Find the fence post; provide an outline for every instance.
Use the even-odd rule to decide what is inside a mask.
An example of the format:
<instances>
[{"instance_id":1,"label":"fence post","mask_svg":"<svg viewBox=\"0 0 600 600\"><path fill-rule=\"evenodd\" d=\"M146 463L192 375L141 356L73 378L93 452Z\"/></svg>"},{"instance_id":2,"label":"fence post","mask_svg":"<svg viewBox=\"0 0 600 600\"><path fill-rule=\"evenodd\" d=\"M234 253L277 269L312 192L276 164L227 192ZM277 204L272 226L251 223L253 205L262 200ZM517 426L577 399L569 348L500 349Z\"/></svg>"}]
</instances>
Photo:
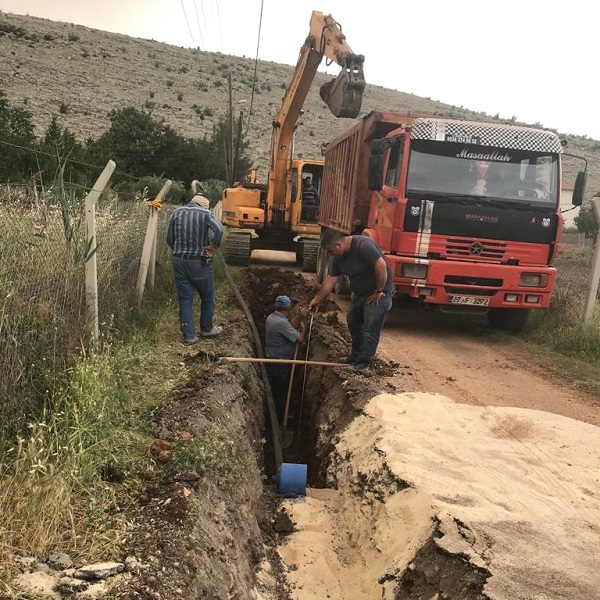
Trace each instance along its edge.
<instances>
[{"instance_id":1,"label":"fence post","mask_svg":"<svg viewBox=\"0 0 600 600\"><path fill-rule=\"evenodd\" d=\"M148 269L148 274L147 279L149 289L154 289L156 260L157 240L158 226L154 227L154 232L153 241L149 264ZM155 208L151 210L156 210Z\"/></svg>"},{"instance_id":2,"label":"fence post","mask_svg":"<svg viewBox=\"0 0 600 600\"><path fill-rule=\"evenodd\" d=\"M584 323L588 323L592 319L597 301L597 293L600 276L600 232L596 237L593 256L591 274L586 302L584 312ZM592 206L597 224L600 228L600 199L592 199Z\"/></svg>"},{"instance_id":3,"label":"fence post","mask_svg":"<svg viewBox=\"0 0 600 600\"><path fill-rule=\"evenodd\" d=\"M95 205L116 167L113 161L109 160L90 192L86 195L85 202L86 234L85 259L86 298L87 316L87 324L93 343L99 338L99 326L97 280L97 247L95 213Z\"/></svg>"},{"instance_id":4,"label":"fence post","mask_svg":"<svg viewBox=\"0 0 600 600\"><path fill-rule=\"evenodd\" d=\"M151 275L151 280L153 285L154 271L154 263L156 252L155 248L157 232L158 218L158 209L151 206L147 227L138 274L136 285L136 297L138 304L142 301L144 291L147 277L150 265L152 262ZM162 188L156 196L156 200L162 201L172 186L172 180L166 180Z\"/></svg>"}]
</instances>

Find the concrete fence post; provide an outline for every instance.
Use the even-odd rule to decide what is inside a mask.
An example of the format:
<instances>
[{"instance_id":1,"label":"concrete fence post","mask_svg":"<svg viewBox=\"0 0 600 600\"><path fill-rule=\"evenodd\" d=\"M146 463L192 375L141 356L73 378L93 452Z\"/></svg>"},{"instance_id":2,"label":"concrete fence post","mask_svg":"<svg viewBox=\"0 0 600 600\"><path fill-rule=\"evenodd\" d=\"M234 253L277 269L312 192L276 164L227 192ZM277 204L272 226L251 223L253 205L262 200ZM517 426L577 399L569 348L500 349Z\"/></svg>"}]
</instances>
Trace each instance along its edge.
<instances>
[{"instance_id":1,"label":"concrete fence post","mask_svg":"<svg viewBox=\"0 0 600 600\"><path fill-rule=\"evenodd\" d=\"M597 302L597 294L600 275L600 232L596 237L593 256L591 275L588 288L588 292L584 312L584 323L588 323L592 319ZM592 206L597 223L600 229L600 199L597 198L592 200Z\"/></svg>"},{"instance_id":2,"label":"concrete fence post","mask_svg":"<svg viewBox=\"0 0 600 600\"><path fill-rule=\"evenodd\" d=\"M87 324L92 342L96 342L99 336L98 292L97 287L97 245L96 232L95 205L116 167L113 161L109 160L107 164L85 199L86 236L85 241L85 271L86 293Z\"/></svg>"},{"instance_id":3,"label":"concrete fence post","mask_svg":"<svg viewBox=\"0 0 600 600\"><path fill-rule=\"evenodd\" d=\"M136 285L136 299L139 305L141 303L143 296L148 274L150 271L150 285L153 285L154 280L156 249L156 243L158 224L158 209L150 206L150 211L140 263ZM172 184L172 180L166 180L162 188L156 196L156 200L162 201L171 188Z\"/></svg>"}]
</instances>

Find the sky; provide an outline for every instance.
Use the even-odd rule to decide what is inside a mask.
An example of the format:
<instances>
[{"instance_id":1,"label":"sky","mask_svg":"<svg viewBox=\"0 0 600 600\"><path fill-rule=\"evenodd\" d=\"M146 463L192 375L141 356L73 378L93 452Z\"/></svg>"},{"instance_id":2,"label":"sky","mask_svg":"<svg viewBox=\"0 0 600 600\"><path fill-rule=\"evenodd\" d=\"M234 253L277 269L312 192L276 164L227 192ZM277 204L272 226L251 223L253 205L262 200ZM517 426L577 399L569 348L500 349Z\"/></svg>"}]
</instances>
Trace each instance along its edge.
<instances>
[{"instance_id":1,"label":"sky","mask_svg":"<svg viewBox=\"0 0 600 600\"><path fill-rule=\"evenodd\" d=\"M0 0L0 10L52 19L182 46L252 58L256 56L261 9L262 21L258 55L260 59L295 65L299 50L308 33L312 9L330 14L341 24L352 52L365 55L364 71L367 82L473 110L555 129L562 133L581 135L600 140L600 121L596 108L598 46L596 41L600 9L588 0L572 0L556 3L545 0L506 0L495 2L487 0L385 0L360 2L353 0L182 0ZM331 66L326 72L337 73Z\"/></svg>"}]
</instances>

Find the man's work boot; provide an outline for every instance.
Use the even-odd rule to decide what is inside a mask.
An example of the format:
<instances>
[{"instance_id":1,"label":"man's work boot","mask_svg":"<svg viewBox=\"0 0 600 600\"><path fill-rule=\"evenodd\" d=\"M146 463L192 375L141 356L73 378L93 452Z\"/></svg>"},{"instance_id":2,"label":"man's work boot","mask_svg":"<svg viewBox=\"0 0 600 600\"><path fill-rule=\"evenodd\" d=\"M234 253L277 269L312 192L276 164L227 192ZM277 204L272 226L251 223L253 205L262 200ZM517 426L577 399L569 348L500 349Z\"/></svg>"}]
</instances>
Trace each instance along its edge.
<instances>
[{"instance_id":1,"label":"man's work boot","mask_svg":"<svg viewBox=\"0 0 600 600\"><path fill-rule=\"evenodd\" d=\"M202 336L200 337L215 337L221 335L223 332L223 327L221 326L213 326L213 328L209 331L201 331L200 335Z\"/></svg>"},{"instance_id":2,"label":"man's work boot","mask_svg":"<svg viewBox=\"0 0 600 600\"><path fill-rule=\"evenodd\" d=\"M194 337L190 339L184 339L182 340L182 344L187 345L194 345L199 343L200 341L201 340L197 337Z\"/></svg>"}]
</instances>

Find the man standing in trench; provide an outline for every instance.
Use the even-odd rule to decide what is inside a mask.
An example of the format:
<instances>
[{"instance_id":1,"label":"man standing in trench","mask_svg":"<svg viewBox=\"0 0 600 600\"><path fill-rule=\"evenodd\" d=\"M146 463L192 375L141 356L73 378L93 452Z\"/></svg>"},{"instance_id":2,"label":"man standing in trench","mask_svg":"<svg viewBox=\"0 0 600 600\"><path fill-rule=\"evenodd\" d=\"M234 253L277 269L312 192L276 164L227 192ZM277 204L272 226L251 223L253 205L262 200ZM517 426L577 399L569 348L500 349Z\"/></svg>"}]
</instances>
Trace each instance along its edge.
<instances>
[{"instance_id":1,"label":"man standing in trench","mask_svg":"<svg viewBox=\"0 0 600 600\"><path fill-rule=\"evenodd\" d=\"M351 369L358 372L367 369L377 350L381 332L386 316L392 305L393 277L391 270L377 244L367 236L355 235L348 236L333 230L327 230L322 234L321 247L334 257L330 274L325 279L309 305L310 309L316 309L321 301L333 291L339 277L344 274L349 278L352 295L351 303L347 315L347 322L352 340L352 350L346 361Z\"/></svg>"},{"instance_id":2,"label":"man standing in trench","mask_svg":"<svg viewBox=\"0 0 600 600\"><path fill-rule=\"evenodd\" d=\"M223 236L223 227L205 206L207 199L201 195L201 191L193 183L192 188L194 195L191 201L173 212L168 224L166 241L173 251L173 268L176 287L178 293L180 326L183 337L182 341L186 346L200 342L196 334L193 310L193 303L196 291L201 298L200 312L200 337L212 337L220 335L223 330L222 326L213 326L213 318L215 306L215 294L214 275L212 267L212 258L214 250L219 247ZM212 239L210 239L209 229L212 234Z\"/></svg>"},{"instance_id":3,"label":"man standing in trench","mask_svg":"<svg viewBox=\"0 0 600 600\"><path fill-rule=\"evenodd\" d=\"M302 309L291 319L292 305L291 299L286 295L281 295L276 298L274 311L267 317L265 325L265 353L268 358L291 360L294 356L297 344L303 344L305 337L305 325L301 320L307 313L307 308ZM288 390L291 369L288 363L266 363L268 373L279 422L283 421L285 406Z\"/></svg>"}]
</instances>

